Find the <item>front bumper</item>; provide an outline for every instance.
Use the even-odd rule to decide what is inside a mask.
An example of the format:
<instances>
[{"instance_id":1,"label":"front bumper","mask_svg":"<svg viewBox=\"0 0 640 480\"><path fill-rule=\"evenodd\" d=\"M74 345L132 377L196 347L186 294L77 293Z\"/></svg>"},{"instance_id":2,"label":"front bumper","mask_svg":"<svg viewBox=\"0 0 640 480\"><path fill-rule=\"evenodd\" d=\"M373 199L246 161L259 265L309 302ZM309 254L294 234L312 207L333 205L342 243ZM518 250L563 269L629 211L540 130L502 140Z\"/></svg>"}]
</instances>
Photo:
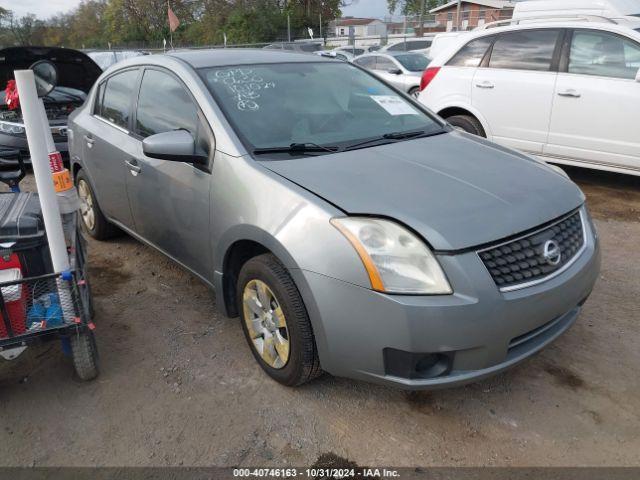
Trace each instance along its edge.
<instances>
[{"instance_id":1,"label":"front bumper","mask_svg":"<svg viewBox=\"0 0 640 480\"><path fill-rule=\"evenodd\" d=\"M535 353L556 339L574 323L598 276L600 264L599 246L591 223L587 222L586 248L577 260L563 273L538 285L510 292L500 292L476 252L438 256L455 292L447 296L408 296L383 294L308 271L296 271L293 277L300 276L299 284L312 321L323 369L333 375L353 378L412 389L424 389L459 385L495 374L514 365ZM432 360L440 363L429 366Z\"/></svg>"},{"instance_id":2,"label":"front bumper","mask_svg":"<svg viewBox=\"0 0 640 480\"><path fill-rule=\"evenodd\" d=\"M30 164L30 155L29 148L26 136L9 135L4 133L0 133L0 149L7 150L19 150L21 153L26 164ZM57 151L61 153L63 161L67 162L69 157L68 152L68 145L66 140L64 140L60 137L54 137L54 141ZM0 166L14 166L18 165L17 160L0 158Z\"/></svg>"}]
</instances>

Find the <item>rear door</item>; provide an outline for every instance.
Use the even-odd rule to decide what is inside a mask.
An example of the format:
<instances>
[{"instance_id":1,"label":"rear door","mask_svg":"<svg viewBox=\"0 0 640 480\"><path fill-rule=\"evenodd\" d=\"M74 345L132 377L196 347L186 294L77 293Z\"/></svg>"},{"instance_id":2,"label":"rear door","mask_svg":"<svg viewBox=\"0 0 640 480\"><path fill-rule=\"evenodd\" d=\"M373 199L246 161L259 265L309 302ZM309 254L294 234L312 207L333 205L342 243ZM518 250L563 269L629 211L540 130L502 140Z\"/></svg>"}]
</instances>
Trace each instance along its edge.
<instances>
[{"instance_id":1,"label":"rear door","mask_svg":"<svg viewBox=\"0 0 640 480\"><path fill-rule=\"evenodd\" d=\"M566 42L566 50L556 86L548 144L545 148L545 154L596 164L618 166L640 170L640 83L635 80L640 67L640 43L616 33L590 29L579 29L572 32Z\"/></svg>"},{"instance_id":2,"label":"rear door","mask_svg":"<svg viewBox=\"0 0 640 480\"><path fill-rule=\"evenodd\" d=\"M151 135L181 129L189 131L196 141L199 149L213 160L214 146L213 135L205 119L187 88L178 77L165 69L149 67L144 70L140 85L133 130L136 145L128 160L127 191L137 233L166 254L205 278L211 278L211 254L209 246L210 198L211 174L209 169L196 167L191 164L149 158L143 153L142 140Z\"/></svg>"},{"instance_id":3,"label":"rear door","mask_svg":"<svg viewBox=\"0 0 640 480\"><path fill-rule=\"evenodd\" d=\"M139 75L139 69L135 68L117 72L102 82L98 87L93 113L87 117L82 138L74 140L82 143L83 159L102 211L109 219L114 220L129 228L134 227L126 191L126 176L128 172L125 166L128 151L132 149L135 141L129 134L134 94Z\"/></svg>"},{"instance_id":4,"label":"rear door","mask_svg":"<svg viewBox=\"0 0 640 480\"><path fill-rule=\"evenodd\" d=\"M562 44L561 39L564 32L560 29L525 29L498 34L489 55L475 74L472 87L472 104L482 115L488 124L493 140L506 146L534 153L541 153L547 140L554 91L557 74L557 65Z\"/></svg>"}]
</instances>

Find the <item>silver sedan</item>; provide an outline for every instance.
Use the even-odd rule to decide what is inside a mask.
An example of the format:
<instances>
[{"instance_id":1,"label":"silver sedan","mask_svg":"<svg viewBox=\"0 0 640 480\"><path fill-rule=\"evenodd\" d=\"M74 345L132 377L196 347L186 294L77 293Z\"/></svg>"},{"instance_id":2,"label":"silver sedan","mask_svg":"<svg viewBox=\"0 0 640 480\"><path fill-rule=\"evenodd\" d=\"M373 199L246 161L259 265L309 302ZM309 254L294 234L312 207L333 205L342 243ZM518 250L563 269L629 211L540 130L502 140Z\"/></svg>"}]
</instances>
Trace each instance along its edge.
<instances>
[{"instance_id":1,"label":"silver sedan","mask_svg":"<svg viewBox=\"0 0 640 480\"><path fill-rule=\"evenodd\" d=\"M415 389L457 385L497 373L525 359L563 334L575 321L599 274L599 244L581 192L567 177L539 161L456 130L414 101L363 69L347 62L282 51L229 49L212 51L186 51L127 60L104 72L69 122L72 171L81 197L83 225L92 237L102 240L123 231L158 249L215 289L217 306L228 317L239 317L248 344L259 365L274 379L286 385L300 385L324 372ZM181 299L187 313L188 298Z\"/></svg>"},{"instance_id":2,"label":"silver sedan","mask_svg":"<svg viewBox=\"0 0 640 480\"><path fill-rule=\"evenodd\" d=\"M415 98L417 98L420 92L420 83L422 75L430 62L430 59L421 53L402 52L392 53L374 53L362 55L353 60L354 63L371 71L384 80Z\"/></svg>"}]
</instances>

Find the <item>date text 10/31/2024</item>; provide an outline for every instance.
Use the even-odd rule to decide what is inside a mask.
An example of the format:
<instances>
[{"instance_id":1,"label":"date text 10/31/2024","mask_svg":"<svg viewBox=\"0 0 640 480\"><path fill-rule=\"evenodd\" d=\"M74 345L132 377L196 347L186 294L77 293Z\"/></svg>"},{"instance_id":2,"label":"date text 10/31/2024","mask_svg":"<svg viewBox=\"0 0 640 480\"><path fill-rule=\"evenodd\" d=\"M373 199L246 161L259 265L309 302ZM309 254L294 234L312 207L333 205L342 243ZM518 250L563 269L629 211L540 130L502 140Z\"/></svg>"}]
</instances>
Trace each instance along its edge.
<instances>
[{"instance_id":1,"label":"date text 10/31/2024","mask_svg":"<svg viewBox=\"0 0 640 480\"><path fill-rule=\"evenodd\" d=\"M361 467L359 468L306 468L302 469L292 468L238 468L233 470L233 477L283 478L336 478L340 479L347 478L400 478L398 470L382 468L369 468Z\"/></svg>"}]
</instances>

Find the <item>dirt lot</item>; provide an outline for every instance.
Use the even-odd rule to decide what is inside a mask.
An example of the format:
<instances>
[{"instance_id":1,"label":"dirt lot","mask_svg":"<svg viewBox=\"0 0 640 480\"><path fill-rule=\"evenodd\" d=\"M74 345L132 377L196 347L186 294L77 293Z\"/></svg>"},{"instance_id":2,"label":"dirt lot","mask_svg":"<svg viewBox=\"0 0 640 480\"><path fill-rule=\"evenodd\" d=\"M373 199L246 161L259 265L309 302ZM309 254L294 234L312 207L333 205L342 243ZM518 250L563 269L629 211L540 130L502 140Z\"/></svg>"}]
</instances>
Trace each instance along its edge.
<instances>
[{"instance_id":1,"label":"dirt lot","mask_svg":"<svg viewBox=\"0 0 640 480\"><path fill-rule=\"evenodd\" d=\"M107 243L90 242L91 271L97 310L98 340L101 356L102 375L93 383L81 383L73 379L72 368L56 343L26 351L17 361L0 363L0 465L201 465L304 466L336 455L362 465L426 466L471 465L640 465L640 340L638 299L640 295L640 179L571 169L569 173L585 190L604 246L602 275L577 324L551 347L504 375L463 388L425 393L412 393L326 376L300 389L285 388L268 379L254 362L237 321L216 316L209 292L202 283L150 249L126 236Z\"/></svg>"}]
</instances>

